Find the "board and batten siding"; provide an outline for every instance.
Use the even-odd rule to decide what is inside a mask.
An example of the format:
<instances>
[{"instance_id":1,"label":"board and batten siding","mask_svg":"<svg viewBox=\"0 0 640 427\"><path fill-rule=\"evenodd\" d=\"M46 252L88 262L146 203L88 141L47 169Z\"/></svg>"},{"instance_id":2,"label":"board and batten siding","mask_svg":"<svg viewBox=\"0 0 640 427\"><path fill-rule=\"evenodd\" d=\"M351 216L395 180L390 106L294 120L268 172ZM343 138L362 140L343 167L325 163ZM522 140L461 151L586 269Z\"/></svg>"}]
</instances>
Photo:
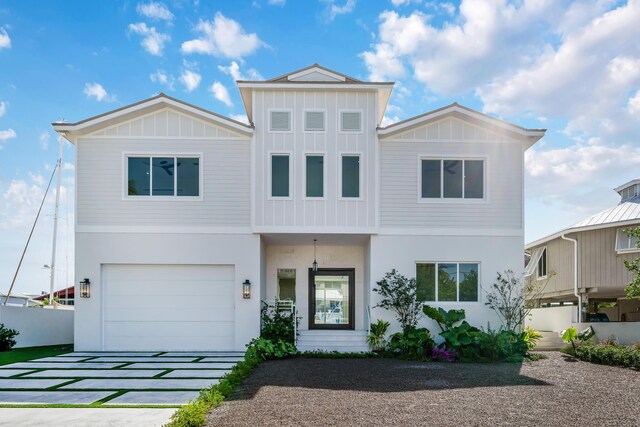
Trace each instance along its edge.
<instances>
[{"instance_id":1,"label":"board and batten siding","mask_svg":"<svg viewBox=\"0 0 640 427\"><path fill-rule=\"evenodd\" d=\"M453 118L448 118L399 134L380 139L380 226L394 228L449 228L522 230L523 204L523 145L518 141L509 141L503 136ZM419 201L421 186L420 157L441 159L454 158L472 158L485 159L485 201L467 201L458 198L449 203L444 200L429 201L425 199Z\"/></svg>"},{"instance_id":2,"label":"board and batten siding","mask_svg":"<svg viewBox=\"0 0 640 427\"><path fill-rule=\"evenodd\" d=\"M76 145L77 225L82 226L233 226L250 227L250 138L240 137L225 129L169 111L160 111L107 129L86 137L80 137ZM202 185L202 200L182 200L178 198L169 200L125 198L125 153L183 155L194 154L201 155Z\"/></svg>"},{"instance_id":3,"label":"board and batten siding","mask_svg":"<svg viewBox=\"0 0 640 427\"><path fill-rule=\"evenodd\" d=\"M255 130L254 136L255 144L254 156L255 170L255 229L260 231L326 227L338 229L372 229L376 224L375 208L376 202L375 176L376 172L376 109L377 95L371 91L344 92L328 91L288 91L266 90L255 92L253 102ZM287 199L274 199L270 197L270 153L290 153L291 182L292 195ZM360 199L342 199L339 177L340 155L360 153ZM320 199L309 199L305 197L305 153L322 153L324 157L324 197ZM291 112L291 132L269 132L269 118L271 110L286 110ZM341 110L361 111L361 132L340 132L339 114ZM304 114L305 110L325 111L325 132L304 132Z\"/></svg>"}]
</instances>

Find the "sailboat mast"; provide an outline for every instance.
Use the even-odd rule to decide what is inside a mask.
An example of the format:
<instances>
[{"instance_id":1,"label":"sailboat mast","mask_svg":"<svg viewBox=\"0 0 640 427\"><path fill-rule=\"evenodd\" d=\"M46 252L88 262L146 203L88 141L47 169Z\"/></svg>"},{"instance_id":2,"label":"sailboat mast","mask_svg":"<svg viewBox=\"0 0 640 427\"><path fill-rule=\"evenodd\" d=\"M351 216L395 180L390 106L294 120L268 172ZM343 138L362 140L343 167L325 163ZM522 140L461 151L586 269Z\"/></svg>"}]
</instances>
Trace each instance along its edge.
<instances>
[{"instance_id":1,"label":"sailboat mast","mask_svg":"<svg viewBox=\"0 0 640 427\"><path fill-rule=\"evenodd\" d=\"M53 222L54 220L53 234L52 253L50 281L49 305L53 305L54 292L56 251L58 218L59 204L62 171L63 141L61 137L59 140L59 153L56 168L57 166L57 178L55 204Z\"/></svg>"}]
</instances>

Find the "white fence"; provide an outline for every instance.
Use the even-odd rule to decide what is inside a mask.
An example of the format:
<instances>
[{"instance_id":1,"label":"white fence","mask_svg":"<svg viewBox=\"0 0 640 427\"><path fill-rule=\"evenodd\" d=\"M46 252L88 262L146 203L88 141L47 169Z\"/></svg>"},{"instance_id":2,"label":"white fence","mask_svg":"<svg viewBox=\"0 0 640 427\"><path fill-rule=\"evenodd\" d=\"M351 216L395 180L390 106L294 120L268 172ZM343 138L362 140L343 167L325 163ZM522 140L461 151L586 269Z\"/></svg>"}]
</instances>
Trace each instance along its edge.
<instances>
[{"instance_id":1,"label":"white fence","mask_svg":"<svg viewBox=\"0 0 640 427\"><path fill-rule=\"evenodd\" d=\"M74 311L67 309L54 309L34 308L7 306L0 306L0 324L4 324L5 327L17 330L20 334L15 338L17 342L15 348L22 347L40 346L73 343L74 325Z\"/></svg>"},{"instance_id":2,"label":"white fence","mask_svg":"<svg viewBox=\"0 0 640 427\"><path fill-rule=\"evenodd\" d=\"M553 307L547 307L532 309L529 318L525 320L525 325L540 331L548 331L559 332L572 326L572 322L576 320L577 306L555 306Z\"/></svg>"},{"instance_id":3,"label":"white fence","mask_svg":"<svg viewBox=\"0 0 640 427\"><path fill-rule=\"evenodd\" d=\"M629 345L640 341L640 322L595 322L593 323L575 323L571 325L576 328L578 332L588 328L589 326L593 327L595 334L595 340L600 341L611 338L615 339L620 344L625 345Z\"/></svg>"}]
</instances>

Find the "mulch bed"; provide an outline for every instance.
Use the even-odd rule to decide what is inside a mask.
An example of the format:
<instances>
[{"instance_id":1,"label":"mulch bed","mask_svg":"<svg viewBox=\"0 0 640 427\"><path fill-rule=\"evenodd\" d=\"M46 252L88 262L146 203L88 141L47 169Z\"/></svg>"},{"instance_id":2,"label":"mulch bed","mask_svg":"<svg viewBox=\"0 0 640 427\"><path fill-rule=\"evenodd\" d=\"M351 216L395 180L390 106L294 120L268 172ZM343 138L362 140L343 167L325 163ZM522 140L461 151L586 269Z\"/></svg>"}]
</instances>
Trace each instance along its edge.
<instances>
[{"instance_id":1,"label":"mulch bed","mask_svg":"<svg viewBox=\"0 0 640 427\"><path fill-rule=\"evenodd\" d=\"M308 359L300 358L262 363L236 391L236 396L208 415L208 426L292 426L401 425L452 426L468 425L569 426L577 425L600 426L640 426L640 372L582 362L556 352L548 352L548 359L518 364L472 364L424 363L385 359Z\"/></svg>"}]
</instances>

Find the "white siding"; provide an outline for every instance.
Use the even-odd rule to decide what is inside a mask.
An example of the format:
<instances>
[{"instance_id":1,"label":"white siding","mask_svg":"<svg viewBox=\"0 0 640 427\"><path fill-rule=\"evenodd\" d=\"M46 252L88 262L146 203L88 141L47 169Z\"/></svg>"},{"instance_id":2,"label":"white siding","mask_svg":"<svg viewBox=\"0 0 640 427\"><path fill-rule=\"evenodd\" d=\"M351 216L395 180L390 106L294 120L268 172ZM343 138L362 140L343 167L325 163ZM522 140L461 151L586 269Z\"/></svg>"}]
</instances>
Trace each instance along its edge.
<instances>
[{"instance_id":1,"label":"white siding","mask_svg":"<svg viewBox=\"0 0 640 427\"><path fill-rule=\"evenodd\" d=\"M76 145L77 161L77 225L163 225L218 226L250 226L250 140L203 139L181 138L172 139L91 137L80 139ZM174 200L138 200L124 199L124 154L132 152L154 154L158 153L185 154L202 154L200 167L203 171L202 201Z\"/></svg>"},{"instance_id":2,"label":"white siding","mask_svg":"<svg viewBox=\"0 0 640 427\"><path fill-rule=\"evenodd\" d=\"M321 227L342 230L369 230L376 226L375 206L376 202L375 176L376 170L376 92L286 91L259 91L254 94L255 150L255 226L257 231L291 230L305 228L310 230ZM274 200L270 198L269 152L280 153L291 153L292 183L292 196L287 200ZM359 199L341 200L340 195L339 169L341 153L361 153L361 195ZM325 153L325 197L321 200L310 200L305 198L305 153ZM292 110L292 132L269 132L269 110ZM339 132L339 114L341 110L362 111L362 132ZM304 110L325 111L326 128L325 132L304 132Z\"/></svg>"},{"instance_id":3,"label":"white siding","mask_svg":"<svg viewBox=\"0 0 640 427\"><path fill-rule=\"evenodd\" d=\"M523 145L516 141L505 141L503 137L454 119L446 119L380 141L380 226L395 228L419 228L424 227L450 229L470 228L477 229L499 229L522 230L523 190ZM485 158L485 201L468 201L458 199L450 203L439 200L431 202L418 202L421 183L419 160L421 156L436 158Z\"/></svg>"}]
</instances>

